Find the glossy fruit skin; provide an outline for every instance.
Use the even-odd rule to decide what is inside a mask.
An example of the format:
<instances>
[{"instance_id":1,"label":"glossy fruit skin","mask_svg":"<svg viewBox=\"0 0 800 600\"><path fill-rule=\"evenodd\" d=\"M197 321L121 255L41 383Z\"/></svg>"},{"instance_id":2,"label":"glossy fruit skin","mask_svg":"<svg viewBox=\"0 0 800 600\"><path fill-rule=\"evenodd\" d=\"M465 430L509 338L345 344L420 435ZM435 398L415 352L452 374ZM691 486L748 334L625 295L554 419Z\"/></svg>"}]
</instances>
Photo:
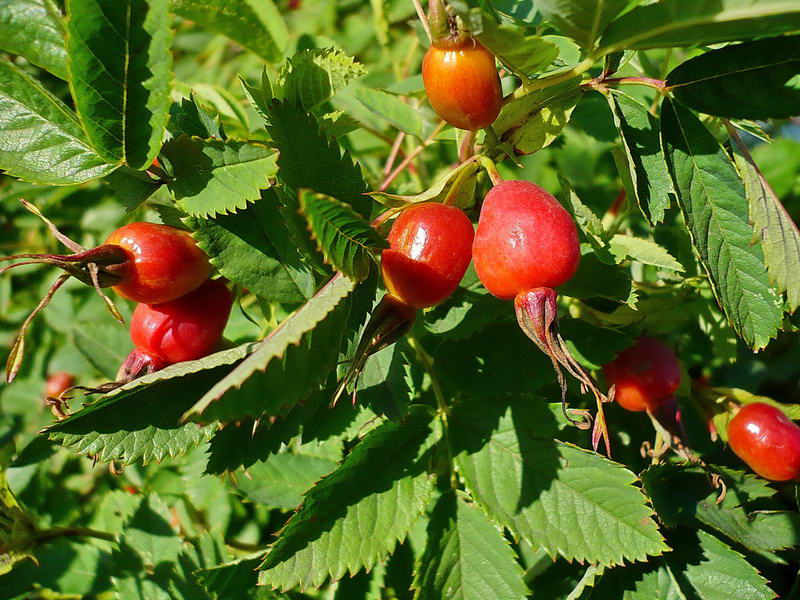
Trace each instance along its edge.
<instances>
[{"instance_id":1,"label":"glossy fruit skin","mask_svg":"<svg viewBox=\"0 0 800 600\"><path fill-rule=\"evenodd\" d=\"M466 43L452 48L432 45L425 54L422 65L422 73L425 90L432 107L443 120L460 129L475 130L484 128L494 122L500 111L502 100L502 90L493 54L473 38L469 38Z\"/></svg>"},{"instance_id":2,"label":"glossy fruit skin","mask_svg":"<svg viewBox=\"0 0 800 600\"><path fill-rule=\"evenodd\" d=\"M117 267L115 272L122 276L122 281L113 288L123 297L142 303L157 304L176 299L199 287L211 274L211 266L206 255L187 232L166 225L138 222L121 227L113 232L105 243L117 245L125 249L129 256L129 261Z\"/></svg>"},{"instance_id":3,"label":"glossy fruit skin","mask_svg":"<svg viewBox=\"0 0 800 600\"><path fill-rule=\"evenodd\" d=\"M468 217L459 208L438 203L420 203L404 210L394 223L388 237L390 248L383 250L381 261L383 278L389 293L401 300L409 306L419 309L435 305L447 298L458 286L470 262L474 228Z\"/></svg>"},{"instance_id":4,"label":"glossy fruit skin","mask_svg":"<svg viewBox=\"0 0 800 600\"><path fill-rule=\"evenodd\" d=\"M615 386L615 400L624 409L636 412L656 409L659 404L672 396L679 387L681 379L680 366L672 349L655 339L642 335L633 346L620 353L615 360L603 367L607 383Z\"/></svg>"},{"instance_id":5,"label":"glossy fruit skin","mask_svg":"<svg viewBox=\"0 0 800 600\"><path fill-rule=\"evenodd\" d=\"M580 248L577 231L571 216L552 195L531 182L509 180L494 186L485 197L481 211L472 251L478 276L485 287L495 296L502 299L512 299L520 293L537 288L554 288L568 281L576 271L580 260Z\"/></svg>"},{"instance_id":6,"label":"glossy fruit skin","mask_svg":"<svg viewBox=\"0 0 800 600\"><path fill-rule=\"evenodd\" d=\"M194 291L178 299L155 305L139 304L134 312L130 326L131 339L137 348L155 356L170 364L200 358L212 352L219 341L228 319L232 303L232 296L225 284L218 280L208 280Z\"/></svg>"},{"instance_id":7,"label":"glossy fruit skin","mask_svg":"<svg viewBox=\"0 0 800 600\"><path fill-rule=\"evenodd\" d=\"M46 396L50 398L57 398L66 390L75 384L75 378L71 373L60 371L49 375L46 382Z\"/></svg>"},{"instance_id":8,"label":"glossy fruit skin","mask_svg":"<svg viewBox=\"0 0 800 600\"><path fill-rule=\"evenodd\" d=\"M785 415L779 408L763 403L745 404L728 424L728 442L732 450L754 471L763 478L774 481L784 481L800 479L800 428Z\"/></svg>"}]
</instances>

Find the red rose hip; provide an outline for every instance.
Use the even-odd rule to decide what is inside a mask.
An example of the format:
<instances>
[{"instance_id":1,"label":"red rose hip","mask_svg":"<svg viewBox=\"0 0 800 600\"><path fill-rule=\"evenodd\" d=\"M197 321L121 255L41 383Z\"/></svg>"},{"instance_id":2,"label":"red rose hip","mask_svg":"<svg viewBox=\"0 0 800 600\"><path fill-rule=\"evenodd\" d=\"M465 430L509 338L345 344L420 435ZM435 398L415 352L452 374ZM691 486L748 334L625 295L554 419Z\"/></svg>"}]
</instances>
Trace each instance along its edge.
<instances>
[{"instance_id":1,"label":"red rose hip","mask_svg":"<svg viewBox=\"0 0 800 600\"><path fill-rule=\"evenodd\" d=\"M658 340L642 335L633 346L620 353L616 359L603 367L608 385L615 385L615 401L628 411L643 411L654 408L663 400L671 396L679 388L681 377L680 367L674 352Z\"/></svg>"},{"instance_id":2,"label":"red rose hip","mask_svg":"<svg viewBox=\"0 0 800 600\"><path fill-rule=\"evenodd\" d=\"M46 396L52 398L58 398L62 393L75 384L75 377L70 373L61 371L50 374L46 381Z\"/></svg>"},{"instance_id":3,"label":"red rose hip","mask_svg":"<svg viewBox=\"0 0 800 600\"><path fill-rule=\"evenodd\" d=\"M443 120L460 129L475 130L487 127L494 122L500 111L502 100L502 92L493 54L471 36L464 40L455 41L449 40L434 41L423 58L422 71L425 90L432 107Z\"/></svg>"},{"instance_id":4,"label":"red rose hip","mask_svg":"<svg viewBox=\"0 0 800 600\"><path fill-rule=\"evenodd\" d=\"M743 406L728 424L728 442L732 450L755 472L763 478L774 481L786 481L800 479L800 428L779 409L765 403L751 403Z\"/></svg>"},{"instance_id":5,"label":"red rose hip","mask_svg":"<svg viewBox=\"0 0 800 600\"><path fill-rule=\"evenodd\" d=\"M178 299L155 305L139 304L134 312L130 327L131 339L137 348L164 361L169 364L201 358L212 352L219 340L226 325L232 305L232 296L226 285L219 280L208 280L194 291Z\"/></svg>"},{"instance_id":6,"label":"red rose hip","mask_svg":"<svg viewBox=\"0 0 800 600\"><path fill-rule=\"evenodd\" d=\"M571 216L554 197L537 185L526 181L504 181L490 190L484 200L473 245L473 256L477 273L484 286L494 295L502 299L512 299L520 293L539 287L554 288L568 281L576 271L580 260L580 247L577 231Z\"/></svg>"},{"instance_id":7,"label":"red rose hip","mask_svg":"<svg viewBox=\"0 0 800 600\"><path fill-rule=\"evenodd\" d=\"M430 307L444 300L457 288L470 262L474 230L472 224L465 214L458 208L438 203L421 203L405 209L394 223L388 237L390 248L382 252L381 265L384 281L389 292L409 306L415 308Z\"/></svg>"},{"instance_id":8,"label":"red rose hip","mask_svg":"<svg viewBox=\"0 0 800 600\"><path fill-rule=\"evenodd\" d=\"M122 227L112 232L105 243L121 247L128 253L128 261L115 266L114 272L123 278L114 288L121 296L142 303L157 304L176 299L198 288L211 274L211 266L206 255L196 244L193 238L185 231L165 225L137 222Z\"/></svg>"}]
</instances>

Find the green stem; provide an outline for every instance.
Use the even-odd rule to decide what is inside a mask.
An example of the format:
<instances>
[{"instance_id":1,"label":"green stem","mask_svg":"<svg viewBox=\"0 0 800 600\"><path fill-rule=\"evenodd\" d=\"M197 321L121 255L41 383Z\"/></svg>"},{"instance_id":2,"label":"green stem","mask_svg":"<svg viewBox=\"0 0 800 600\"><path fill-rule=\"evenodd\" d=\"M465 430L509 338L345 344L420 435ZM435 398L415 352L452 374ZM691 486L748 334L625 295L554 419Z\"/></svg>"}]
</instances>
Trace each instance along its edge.
<instances>
[{"instance_id":1,"label":"green stem","mask_svg":"<svg viewBox=\"0 0 800 600\"><path fill-rule=\"evenodd\" d=\"M595 59L591 58L587 58L582 61L567 71L553 75L529 81L521 87L526 94L535 91L548 88L557 84L578 76L590 69L595 63Z\"/></svg>"},{"instance_id":2,"label":"green stem","mask_svg":"<svg viewBox=\"0 0 800 600\"><path fill-rule=\"evenodd\" d=\"M504 180L497 169L496 164L490 158L482 154L478 156L478 160L481 165L486 171L493 185L498 185Z\"/></svg>"}]
</instances>

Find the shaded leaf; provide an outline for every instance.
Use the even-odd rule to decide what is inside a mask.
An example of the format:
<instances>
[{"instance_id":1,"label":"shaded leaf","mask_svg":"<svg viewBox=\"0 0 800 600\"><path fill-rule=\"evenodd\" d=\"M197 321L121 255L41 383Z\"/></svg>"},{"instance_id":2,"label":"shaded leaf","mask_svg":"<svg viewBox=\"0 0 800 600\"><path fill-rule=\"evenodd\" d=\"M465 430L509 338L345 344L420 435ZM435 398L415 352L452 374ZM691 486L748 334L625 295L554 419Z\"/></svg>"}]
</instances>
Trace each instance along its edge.
<instances>
[{"instance_id":1,"label":"shaded leaf","mask_svg":"<svg viewBox=\"0 0 800 600\"><path fill-rule=\"evenodd\" d=\"M371 249L388 248L389 244L375 229L349 206L329 196L302 190L299 195L300 209L307 221L311 232L327 262L347 276L357 281L362 281L367 277L373 260Z\"/></svg>"},{"instance_id":2,"label":"shaded leaf","mask_svg":"<svg viewBox=\"0 0 800 600\"><path fill-rule=\"evenodd\" d=\"M582 96L577 78L560 84L516 98L505 104L493 126L501 141L508 143L518 152L524 154L533 153L547 146L554 141L568 122L572 112Z\"/></svg>"},{"instance_id":3,"label":"shaded leaf","mask_svg":"<svg viewBox=\"0 0 800 600\"><path fill-rule=\"evenodd\" d=\"M365 67L340 50L331 48L304 50L287 59L286 64L281 70L275 83L270 89L262 89L265 98L270 96L282 101L288 101L303 107L307 112L320 105L345 88L350 82L366 73Z\"/></svg>"},{"instance_id":4,"label":"shaded leaf","mask_svg":"<svg viewBox=\"0 0 800 600\"><path fill-rule=\"evenodd\" d=\"M262 194L261 198L243 209L231 214L220 214L211 219L186 219L193 231L193 237L210 258L211 262L222 275L268 301L286 303L302 302L311 297L315 287L315 279L309 267L304 263L285 226L280 211L280 204L275 193L269 190Z\"/></svg>"},{"instance_id":5,"label":"shaded leaf","mask_svg":"<svg viewBox=\"0 0 800 600\"><path fill-rule=\"evenodd\" d=\"M257 344L253 354L220 380L186 411L186 417L230 420L247 416L259 417L264 413L275 415L309 396L335 365L342 337L342 324L351 306L345 300L356 286L350 278L337 274L312 298L288 317L262 341ZM296 377L296 370L305 372L305 377Z\"/></svg>"},{"instance_id":6,"label":"shaded leaf","mask_svg":"<svg viewBox=\"0 0 800 600\"><path fill-rule=\"evenodd\" d=\"M173 9L177 15L190 20L209 30L226 36L236 43L251 51L268 62L275 63L280 61L288 40L286 25L278 9L272 0L174 0Z\"/></svg>"},{"instance_id":7,"label":"shaded leaf","mask_svg":"<svg viewBox=\"0 0 800 600\"><path fill-rule=\"evenodd\" d=\"M415 586L417 598L450 598L454 600L481 600L487 598L501 598L505 600L526 599L527 593L522 570L511 548L498 527L489 521L486 515L468 500L463 492L448 491L441 495L430 517L425 551L420 560Z\"/></svg>"},{"instance_id":8,"label":"shaded leaf","mask_svg":"<svg viewBox=\"0 0 800 600\"><path fill-rule=\"evenodd\" d=\"M655 3L638 6L611 24L601 39L600 50L605 53L621 49L642 49L655 47L690 46L775 35L800 28L800 6L792 0L719 0L711 2L699 2L695 0L662 0Z\"/></svg>"},{"instance_id":9,"label":"shaded leaf","mask_svg":"<svg viewBox=\"0 0 800 600\"><path fill-rule=\"evenodd\" d=\"M0 168L10 175L26 181L52 185L70 185L104 177L118 166L107 164L92 148L75 114L64 104L21 70L6 60L0 58Z\"/></svg>"},{"instance_id":10,"label":"shaded leaf","mask_svg":"<svg viewBox=\"0 0 800 600\"><path fill-rule=\"evenodd\" d=\"M787 36L732 45L705 53L681 64L670 72L666 80L674 96L683 103L701 112L722 117L763 120L770 118L785 118L800 115L800 80L796 77L800 72L800 36Z\"/></svg>"},{"instance_id":11,"label":"shaded leaf","mask_svg":"<svg viewBox=\"0 0 800 600\"><path fill-rule=\"evenodd\" d=\"M674 188L667 167L662 147L658 120L650 114L647 108L631 97L621 92L614 90L607 95L622 141L631 181L631 187L642 212L651 224L658 224L663 220L665 212L670 206Z\"/></svg>"},{"instance_id":12,"label":"shaded leaf","mask_svg":"<svg viewBox=\"0 0 800 600\"><path fill-rule=\"evenodd\" d=\"M368 190L360 169L347 152L343 153L335 140L329 139L320 127L314 116L289 103L272 102L269 113L270 121L267 128L279 153L278 162L280 180L295 191L305 188L330 196L348 204L366 219L370 217L372 202L365 194Z\"/></svg>"},{"instance_id":13,"label":"shaded leaf","mask_svg":"<svg viewBox=\"0 0 800 600\"><path fill-rule=\"evenodd\" d=\"M560 554L567 559L610 565L620 564L624 561L644 560L650 555L658 555L667 550L641 492L635 485L637 477L625 468L598 455L552 438L558 427L553 415L541 399L522 397L513 400L483 397L456 406L449 418L451 443L456 466L469 492L491 517L536 548L541 546L551 555Z\"/></svg>"},{"instance_id":14,"label":"shaded leaf","mask_svg":"<svg viewBox=\"0 0 800 600\"><path fill-rule=\"evenodd\" d=\"M142 377L105 395L44 430L50 438L82 454L92 454L101 462L117 461L124 465L138 462L144 464L180 455L208 439L217 425L201 426L195 423L180 424L181 415L206 391L252 350L253 345L249 344L230 350L220 352L199 360L175 364L153 374Z\"/></svg>"},{"instance_id":15,"label":"shaded leaf","mask_svg":"<svg viewBox=\"0 0 800 600\"><path fill-rule=\"evenodd\" d=\"M542 70L549 65L558 57L559 49L553 42L537 35L526 35L524 30L517 26L497 24L492 16L484 15L483 20L483 29L477 39L485 46L506 66L514 73L524 77L528 77Z\"/></svg>"},{"instance_id":16,"label":"shaded leaf","mask_svg":"<svg viewBox=\"0 0 800 600\"><path fill-rule=\"evenodd\" d=\"M595 2L585 2L581 0L537 0L536 6L543 16L552 22L565 34L579 42L584 48L591 50L609 23L629 4L629 0L599 0Z\"/></svg>"},{"instance_id":17,"label":"shaded leaf","mask_svg":"<svg viewBox=\"0 0 800 600\"><path fill-rule=\"evenodd\" d=\"M717 141L693 113L680 104L665 99L662 109L662 135L671 173L680 203L695 246L709 275L718 299L736 332L755 350L765 347L781 325L782 311L778 296L769 283L760 245L751 245L754 234L748 215L748 204L743 184L732 162Z\"/></svg>"},{"instance_id":18,"label":"shaded leaf","mask_svg":"<svg viewBox=\"0 0 800 600\"><path fill-rule=\"evenodd\" d=\"M363 87L359 87L354 92L354 97L370 111L387 121L395 128L419 139L424 137L423 129L424 124L418 109L403 101L400 97L385 91Z\"/></svg>"},{"instance_id":19,"label":"shaded leaf","mask_svg":"<svg viewBox=\"0 0 800 600\"><path fill-rule=\"evenodd\" d=\"M260 190L270 187L270 179L277 174L276 155L274 149L256 142L225 141L212 139L202 140L183 135L164 145L163 152L172 165L174 178L167 184L175 197L180 208L190 215L202 218L232 212L246 207L248 203L260 198Z\"/></svg>"},{"instance_id":20,"label":"shaded leaf","mask_svg":"<svg viewBox=\"0 0 800 600\"><path fill-rule=\"evenodd\" d=\"M267 506L287 510L294 510L301 504L303 494L313 486L315 482L335 469L338 464L325 458L297 453L280 453L254 464L247 469L249 477L240 477L237 486L248 499Z\"/></svg>"},{"instance_id":21,"label":"shaded leaf","mask_svg":"<svg viewBox=\"0 0 800 600\"><path fill-rule=\"evenodd\" d=\"M354 574L362 568L371 569L377 561L388 555L407 535L411 527L424 510L433 488L433 482L425 469L427 452L439 436L431 428L431 415L421 407L399 423L389 421L369 433L345 459L338 469L318 483L306 494L303 504L284 527L262 563L259 583L285 589L299 585L301 589L320 586L328 576L339 579L347 573Z\"/></svg>"},{"instance_id":22,"label":"shaded leaf","mask_svg":"<svg viewBox=\"0 0 800 600\"><path fill-rule=\"evenodd\" d=\"M738 136L735 140L735 162L744 181L745 192L748 199L750 219L753 225L754 232L761 244L770 279L780 293L786 292L787 303L790 311L794 312L800 305L800 232L796 224L783 205L742 143Z\"/></svg>"},{"instance_id":23,"label":"shaded leaf","mask_svg":"<svg viewBox=\"0 0 800 600\"><path fill-rule=\"evenodd\" d=\"M166 0L119 0L111 4L97 0L70 0L67 4L67 48L70 59L68 63L72 93L77 110L87 134L98 154L109 162L122 162L136 169L148 168L159 151L169 117L172 56L170 51L172 40L170 2Z\"/></svg>"},{"instance_id":24,"label":"shaded leaf","mask_svg":"<svg viewBox=\"0 0 800 600\"><path fill-rule=\"evenodd\" d=\"M61 11L53 0L3 0L0 4L0 50L23 56L32 63L48 71L60 79L67 79L67 73L65 39L65 29Z\"/></svg>"}]
</instances>

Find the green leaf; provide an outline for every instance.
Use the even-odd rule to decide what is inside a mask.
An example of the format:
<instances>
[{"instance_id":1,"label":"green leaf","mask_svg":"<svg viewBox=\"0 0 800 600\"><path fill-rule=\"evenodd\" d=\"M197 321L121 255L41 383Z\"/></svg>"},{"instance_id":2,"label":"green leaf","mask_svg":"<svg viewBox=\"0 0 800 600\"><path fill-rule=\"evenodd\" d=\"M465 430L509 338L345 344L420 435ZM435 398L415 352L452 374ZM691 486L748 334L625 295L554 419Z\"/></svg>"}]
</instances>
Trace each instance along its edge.
<instances>
[{"instance_id":1,"label":"green leaf","mask_svg":"<svg viewBox=\"0 0 800 600\"><path fill-rule=\"evenodd\" d=\"M796 224L782 204L737 135L734 145L734 156L735 162L744 181L745 191L749 205L749 215L754 228L754 233L760 241L770 279L780 293L786 292L787 303L790 311L794 312L800 305L800 232Z\"/></svg>"},{"instance_id":2,"label":"green leaf","mask_svg":"<svg viewBox=\"0 0 800 600\"><path fill-rule=\"evenodd\" d=\"M621 351L633 345L635 337L633 332L599 327L581 319L567 318L559 320L559 329L574 357L585 367L589 369L599 369L604 365L614 360Z\"/></svg>"},{"instance_id":3,"label":"green leaf","mask_svg":"<svg viewBox=\"0 0 800 600\"><path fill-rule=\"evenodd\" d=\"M292 104L273 101L270 106L268 130L279 153L278 163L280 180L295 191L305 188L330 196L348 204L366 219L370 217L372 203L365 193L369 190L358 167L347 152L343 154L337 142L325 135L314 116Z\"/></svg>"},{"instance_id":4,"label":"green leaf","mask_svg":"<svg viewBox=\"0 0 800 600\"><path fill-rule=\"evenodd\" d=\"M631 181L631 186L641 211L651 224L658 224L663 220L665 212L670 206L674 188L667 167L661 143L658 120L650 114L646 107L625 93L613 90L607 96L622 141Z\"/></svg>"},{"instance_id":5,"label":"green leaf","mask_svg":"<svg viewBox=\"0 0 800 600\"><path fill-rule=\"evenodd\" d=\"M469 492L491 517L536 548L541 546L551 555L560 554L567 559L610 565L620 564L624 561L645 560L647 556L658 555L667 550L641 492L635 485L637 477L621 465L572 445L553 439L558 427L553 414L540 399L525 396L513 400L482 397L455 407L448 420L451 444L456 466Z\"/></svg>"},{"instance_id":6,"label":"green leaf","mask_svg":"<svg viewBox=\"0 0 800 600\"><path fill-rule=\"evenodd\" d=\"M53 0L1 0L0 5L0 50L23 56L32 63L48 71L60 79L67 79L67 73L65 39L65 29L61 11Z\"/></svg>"},{"instance_id":7,"label":"green leaf","mask_svg":"<svg viewBox=\"0 0 800 600\"><path fill-rule=\"evenodd\" d=\"M559 287L559 293L576 298L602 298L635 305L636 295L629 270L621 266L604 264L593 252L582 255L578 269L571 280Z\"/></svg>"},{"instance_id":8,"label":"green leaf","mask_svg":"<svg viewBox=\"0 0 800 600\"><path fill-rule=\"evenodd\" d=\"M421 557L415 583L416 598L449 598L453 600L482 600L488 598L501 598L505 600L526 599L527 588L523 579L523 571L501 530L487 519L486 515L468 500L463 492L448 491L441 495L432 513L428 527L428 538L424 553Z\"/></svg>"},{"instance_id":9,"label":"green leaf","mask_svg":"<svg viewBox=\"0 0 800 600\"><path fill-rule=\"evenodd\" d=\"M185 418L202 417L203 422L216 418L231 420L247 416L258 417L263 414L276 415L307 397L325 379L337 360L342 336L342 324L350 308L350 303L345 300L355 288L355 282L337 273L313 298L288 317L262 341L257 344L253 353L209 390L186 412ZM304 377L297 377L297 370L304 372Z\"/></svg>"},{"instance_id":10,"label":"green leaf","mask_svg":"<svg viewBox=\"0 0 800 600\"><path fill-rule=\"evenodd\" d=\"M580 80L576 78L560 84L516 98L505 104L493 126L501 141L510 144L518 153L531 154L549 145L556 139L568 122L572 112L582 96L582 92L578 86Z\"/></svg>"},{"instance_id":11,"label":"green leaf","mask_svg":"<svg viewBox=\"0 0 800 600\"><path fill-rule=\"evenodd\" d=\"M775 35L800 29L800 5L792 0L720 0L711 2L692 0L662 0L655 3L639 6L615 21L609 26L601 40L599 51L607 53L622 49L641 49L657 47L705 45L728 41Z\"/></svg>"},{"instance_id":12,"label":"green leaf","mask_svg":"<svg viewBox=\"0 0 800 600\"><path fill-rule=\"evenodd\" d=\"M364 567L368 570L392 551L397 543L402 541L425 508L433 488L433 481L426 471L428 452L439 436L432 430L431 415L421 407L399 423L389 421L369 433L348 455L338 469L318 483L306 494L303 504L283 528L278 539L270 549L262 565L259 583L286 590L299 585L303 589L320 586L328 576L339 580L348 572L352 575Z\"/></svg>"},{"instance_id":13,"label":"green leaf","mask_svg":"<svg viewBox=\"0 0 800 600\"><path fill-rule=\"evenodd\" d=\"M142 377L107 394L61 421L52 425L43 432L51 438L81 454L93 454L100 462L117 461L124 465L138 462L144 464L183 454L208 439L215 429L216 425L200 426L195 423L180 424L181 415L206 391L252 350L253 343L233 349L217 353L199 360L175 364L153 374Z\"/></svg>"},{"instance_id":14,"label":"green leaf","mask_svg":"<svg viewBox=\"0 0 800 600\"><path fill-rule=\"evenodd\" d=\"M301 211L308 223L309 228L328 264L356 281L363 281L369 274L370 266L374 259L370 250L381 248L388 248L389 244L383 236L349 206L335 198L306 190L301 190L299 197Z\"/></svg>"},{"instance_id":15,"label":"green leaf","mask_svg":"<svg viewBox=\"0 0 800 600\"><path fill-rule=\"evenodd\" d=\"M305 50L296 54L287 60L271 90L276 99L297 104L309 111L328 100L346 87L354 80L366 73L366 68L342 51L332 48Z\"/></svg>"},{"instance_id":16,"label":"green leaf","mask_svg":"<svg viewBox=\"0 0 800 600\"><path fill-rule=\"evenodd\" d=\"M142 559L145 567L151 569L163 562L170 563L176 561L181 551L183 542L170 524L171 519L170 510L164 501L156 494L151 492L147 496L143 497L141 503L123 529L122 536L124 542L136 551Z\"/></svg>"},{"instance_id":17,"label":"green leaf","mask_svg":"<svg viewBox=\"0 0 800 600\"><path fill-rule=\"evenodd\" d=\"M219 117L212 118L199 103L193 92L190 98L182 98L180 104L172 104L170 111L170 131L175 138L182 134L199 137L204 139L211 138L224 138L219 121Z\"/></svg>"},{"instance_id":18,"label":"green leaf","mask_svg":"<svg viewBox=\"0 0 800 600\"><path fill-rule=\"evenodd\" d=\"M378 191L368 192L370 196L385 206L391 208L398 208L409 204L425 202L444 202L466 208L468 202L449 201L453 197L457 198L470 189L468 182L472 182L471 189L474 197L475 178L480 170L480 165L475 161L470 161L448 170L438 178L430 188L416 195L401 195ZM474 203L472 195L468 200Z\"/></svg>"},{"instance_id":19,"label":"green leaf","mask_svg":"<svg viewBox=\"0 0 800 600\"><path fill-rule=\"evenodd\" d=\"M67 48L70 59L68 63L71 88L77 111L93 147L108 162L124 163L135 169L148 168L159 151L169 117L172 64L171 44L172 38L170 4L169 0L119 0L109 5L101 0L67 0Z\"/></svg>"},{"instance_id":20,"label":"green leaf","mask_svg":"<svg viewBox=\"0 0 800 600\"><path fill-rule=\"evenodd\" d=\"M662 110L662 135L669 165L681 207L691 234L693 243L710 278L719 301L736 332L755 350L765 347L781 325L782 310L778 295L769 284L761 246L750 244L755 234L748 218L748 204L743 184L732 162L717 141L693 113L680 104L665 99Z\"/></svg>"},{"instance_id":21,"label":"green leaf","mask_svg":"<svg viewBox=\"0 0 800 600\"><path fill-rule=\"evenodd\" d=\"M573 38L585 48L591 50L609 23L629 4L629 0L599 0L595 2L586 2L582 0L537 0L536 6L545 18L552 22L565 34Z\"/></svg>"},{"instance_id":22,"label":"green leaf","mask_svg":"<svg viewBox=\"0 0 800 600\"><path fill-rule=\"evenodd\" d=\"M115 169L117 165L109 165L93 151L76 116L59 100L21 70L6 60L0 58L0 168L10 175L26 181L52 185L71 185L103 177Z\"/></svg>"},{"instance_id":23,"label":"green leaf","mask_svg":"<svg viewBox=\"0 0 800 600\"><path fill-rule=\"evenodd\" d=\"M34 545L33 540L37 531L35 523L25 510L20 506L8 485L5 468L5 464L0 471L0 546L9 545L9 550L0 554L0 577L13 569L15 564L28 558L33 558L32 550ZM10 449L6 447L4 452Z\"/></svg>"},{"instance_id":24,"label":"green leaf","mask_svg":"<svg viewBox=\"0 0 800 600\"><path fill-rule=\"evenodd\" d=\"M751 600L772 600L776 594L766 585L766 581L744 557L718 539L702 530L695 531L686 531L680 538L680 544L676 545L674 552L668 555L666 560L675 576L681 581L684 592L702 600L730 600L731 590L736 590L737 596Z\"/></svg>"},{"instance_id":25,"label":"green leaf","mask_svg":"<svg viewBox=\"0 0 800 600\"><path fill-rule=\"evenodd\" d=\"M203 140L182 135L164 145L163 152L172 165L174 178L168 184L180 207L190 215L203 218L233 212L246 207L248 203L260 198L260 190L270 187L272 178L277 174L276 155L275 150L258 142L225 141L213 139Z\"/></svg>"},{"instance_id":26,"label":"green leaf","mask_svg":"<svg viewBox=\"0 0 800 600\"><path fill-rule=\"evenodd\" d=\"M394 128L420 139L424 138L424 123L419 110L404 101L397 95L382 90L360 87L354 91L354 97L370 111L390 123Z\"/></svg>"},{"instance_id":27,"label":"green leaf","mask_svg":"<svg viewBox=\"0 0 800 600\"><path fill-rule=\"evenodd\" d=\"M195 22L202 27L210 31L224 35L236 43L271 63L280 62L288 42L288 34L286 26L278 8L272 0L175 0L173 9L177 15Z\"/></svg>"},{"instance_id":28,"label":"green leaf","mask_svg":"<svg viewBox=\"0 0 800 600\"><path fill-rule=\"evenodd\" d=\"M280 204L274 191L268 190L262 194L260 199L235 213L218 215L214 218L205 220L189 218L185 221L194 230L193 237L210 258L211 262L225 277L270 302L289 303L303 302L314 294L315 280L310 269L303 261L287 230L280 212Z\"/></svg>"},{"instance_id":29,"label":"green leaf","mask_svg":"<svg viewBox=\"0 0 800 600\"><path fill-rule=\"evenodd\" d=\"M120 201L126 208L126 212L131 212L137 208L161 187L161 183L153 179L149 174L122 166L105 178L105 180L116 194Z\"/></svg>"},{"instance_id":30,"label":"green leaf","mask_svg":"<svg viewBox=\"0 0 800 600\"><path fill-rule=\"evenodd\" d=\"M493 17L484 14L483 21L483 29L477 39L485 46L512 72L525 78L541 71L552 63L559 56L559 49L553 42L537 35L527 35L521 27L496 23Z\"/></svg>"},{"instance_id":31,"label":"green leaf","mask_svg":"<svg viewBox=\"0 0 800 600\"><path fill-rule=\"evenodd\" d=\"M121 365L133 347L128 330L118 324L93 321L89 322L84 321L73 324L73 336L75 347L92 365L110 381L114 379Z\"/></svg>"},{"instance_id":32,"label":"green leaf","mask_svg":"<svg viewBox=\"0 0 800 600\"><path fill-rule=\"evenodd\" d=\"M790 36L762 40L729 46L700 55L680 65L671 71L666 80L674 96L683 103L701 112L722 117L763 120L770 118L785 118L800 115L800 82L797 77L800 72L800 36Z\"/></svg>"},{"instance_id":33,"label":"green leaf","mask_svg":"<svg viewBox=\"0 0 800 600\"><path fill-rule=\"evenodd\" d=\"M247 469L249 477L239 477L238 487L248 499L267 506L287 510L294 510L301 504L303 494L313 486L315 482L335 469L337 463L324 458L298 453L283 453L274 455L265 460L256 463Z\"/></svg>"},{"instance_id":34,"label":"green leaf","mask_svg":"<svg viewBox=\"0 0 800 600\"><path fill-rule=\"evenodd\" d=\"M622 598L626 600L687 600L670 568L662 559L642 566L636 565L615 568L607 571L603 575L591 595L592 600L618 600Z\"/></svg>"},{"instance_id":35,"label":"green leaf","mask_svg":"<svg viewBox=\"0 0 800 600\"><path fill-rule=\"evenodd\" d=\"M680 272L684 271L683 267L668 251L651 240L617 234L611 239L610 246L611 251L621 263L626 257L648 265Z\"/></svg>"}]
</instances>

